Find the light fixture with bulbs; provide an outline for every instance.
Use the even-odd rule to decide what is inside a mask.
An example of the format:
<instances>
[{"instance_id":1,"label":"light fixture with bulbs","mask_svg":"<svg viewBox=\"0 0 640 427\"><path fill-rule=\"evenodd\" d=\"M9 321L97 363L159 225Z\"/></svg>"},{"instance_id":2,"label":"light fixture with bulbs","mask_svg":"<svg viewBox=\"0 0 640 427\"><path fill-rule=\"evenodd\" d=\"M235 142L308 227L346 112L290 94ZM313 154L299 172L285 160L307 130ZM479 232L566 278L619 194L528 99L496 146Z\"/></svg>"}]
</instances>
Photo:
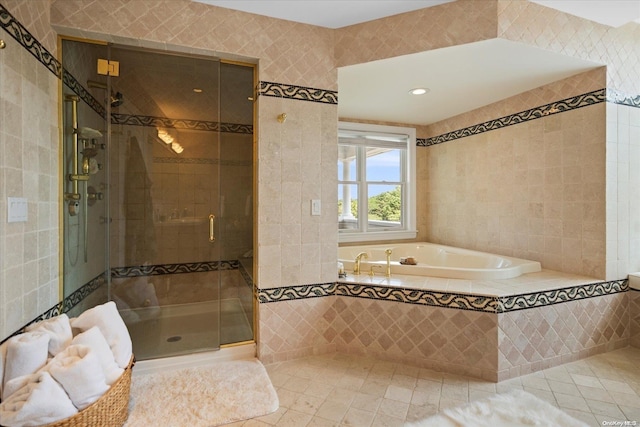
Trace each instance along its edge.
<instances>
[{"instance_id":1,"label":"light fixture with bulbs","mask_svg":"<svg viewBox=\"0 0 640 427\"><path fill-rule=\"evenodd\" d=\"M172 136L168 130L163 128L157 128L157 134L158 138L164 142L166 146L177 154L183 153L184 149L177 141L177 137Z\"/></svg>"}]
</instances>

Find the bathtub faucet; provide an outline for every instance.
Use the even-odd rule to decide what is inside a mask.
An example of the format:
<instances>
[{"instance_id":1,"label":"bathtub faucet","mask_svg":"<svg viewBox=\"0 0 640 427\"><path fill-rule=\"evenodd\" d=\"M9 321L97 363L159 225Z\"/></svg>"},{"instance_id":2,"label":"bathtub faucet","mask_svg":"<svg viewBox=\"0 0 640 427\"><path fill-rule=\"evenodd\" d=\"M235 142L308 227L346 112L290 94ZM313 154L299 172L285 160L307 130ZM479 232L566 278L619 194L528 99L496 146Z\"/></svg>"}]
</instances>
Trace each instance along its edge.
<instances>
[{"instance_id":1,"label":"bathtub faucet","mask_svg":"<svg viewBox=\"0 0 640 427\"><path fill-rule=\"evenodd\" d=\"M361 252L356 256L354 264L353 274L355 275L359 275L360 273L360 266L361 260L362 258L367 259L368 259L368 254L365 252Z\"/></svg>"},{"instance_id":2,"label":"bathtub faucet","mask_svg":"<svg viewBox=\"0 0 640 427\"><path fill-rule=\"evenodd\" d=\"M387 249L385 250L386 258L386 271L385 275L386 277L390 277L391 275L391 267L390 260L392 252L392 250L391 249Z\"/></svg>"}]
</instances>

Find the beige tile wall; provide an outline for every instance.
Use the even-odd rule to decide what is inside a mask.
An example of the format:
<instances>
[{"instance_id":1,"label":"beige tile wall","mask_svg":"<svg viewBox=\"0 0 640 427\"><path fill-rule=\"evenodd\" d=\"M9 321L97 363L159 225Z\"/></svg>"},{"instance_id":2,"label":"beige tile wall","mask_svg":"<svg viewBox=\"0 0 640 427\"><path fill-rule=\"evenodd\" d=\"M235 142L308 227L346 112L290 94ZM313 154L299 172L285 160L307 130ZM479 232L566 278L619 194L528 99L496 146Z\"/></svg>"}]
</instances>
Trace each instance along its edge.
<instances>
[{"instance_id":1,"label":"beige tile wall","mask_svg":"<svg viewBox=\"0 0 640 427\"><path fill-rule=\"evenodd\" d=\"M498 15L496 1L459 0L454 2L338 29L335 32L335 59L338 67L425 51L495 38L497 34Z\"/></svg>"},{"instance_id":2,"label":"beige tile wall","mask_svg":"<svg viewBox=\"0 0 640 427\"><path fill-rule=\"evenodd\" d=\"M427 241L447 244L540 261L544 268L601 278L605 278L605 211L604 124L605 104L602 103L421 149L426 155L427 191Z\"/></svg>"},{"instance_id":3,"label":"beige tile wall","mask_svg":"<svg viewBox=\"0 0 640 427\"><path fill-rule=\"evenodd\" d=\"M418 136L424 138L436 136L518 113L586 93L604 88L606 84L606 67L600 67L593 70L581 73L522 93L500 101L442 121L418 128Z\"/></svg>"},{"instance_id":4,"label":"beige tile wall","mask_svg":"<svg viewBox=\"0 0 640 427\"><path fill-rule=\"evenodd\" d=\"M0 35L7 45L0 54L0 337L5 337L58 302L59 269L58 240L58 137L57 78L3 30ZM51 51L55 53L55 36L48 26L48 1L35 1L28 5L24 2L3 0L2 4L24 25L46 44ZM24 197L28 199L28 222L7 223L7 197Z\"/></svg>"},{"instance_id":5,"label":"beige tile wall","mask_svg":"<svg viewBox=\"0 0 640 427\"><path fill-rule=\"evenodd\" d=\"M620 293L531 309L510 312L498 315L499 370L498 377L500 381L608 351L627 346L629 342L629 292Z\"/></svg>"},{"instance_id":6,"label":"beige tile wall","mask_svg":"<svg viewBox=\"0 0 640 427\"><path fill-rule=\"evenodd\" d=\"M231 59L260 61L260 80L335 90L337 86L337 77L333 59L333 32L329 29L302 24L207 5L187 0L111 0L107 2L88 0L73 2L65 0L53 0L51 4L51 23L60 33L93 39L112 41L118 43L220 56Z\"/></svg>"},{"instance_id":7,"label":"beige tile wall","mask_svg":"<svg viewBox=\"0 0 640 427\"><path fill-rule=\"evenodd\" d=\"M328 178L337 176L337 151L334 144L337 139L337 106L331 105L261 96L259 100L260 115L259 119L260 139L258 147L258 234L257 238L258 260L258 287L269 288L292 285L333 282L337 279L336 261L337 257L337 187L334 179ZM321 216L312 216L310 210L311 199L320 199L322 203ZM280 124L276 117L283 112L287 113L287 122Z\"/></svg>"},{"instance_id":8,"label":"beige tile wall","mask_svg":"<svg viewBox=\"0 0 640 427\"><path fill-rule=\"evenodd\" d=\"M607 87L616 89L625 93L636 95L640 93L640 53L637 41L640 37L640 24L632 22L618 28L614 28L577 17L527 1L497 0L498 26L497 37L520 42L558 53L607 65Z\"/></svg>"},{"instance_id":9,"label":"beige tile wall","mask_svg":"<svg viewBox=\"0 0 640 427\"><path fill-rule=\"evenodd\" d=\"M416 366L487 379L495 381L498 367L497 348L497 315L490 313L400 303L396 302L343 297L339 297L324 316L334 319L327 334L332 338L339 352L368 355L379 359L410 364Z\"/></svg>"},{"instance_id":10,"label":"beige tile wall","mask_svg":"<svg viewBox=\"0 0 640 427\"><path fill-rule=\"evenodd\" d=\"M303 299L264 304L260 304L258 314L258 339L259 343L258 354L260 360L267 364L316 354L321 354L335 351L336 347L333 342L334 334L332 327L335 317L328 315L335 301L335 296Z\"/></svg>"}]
</instances>

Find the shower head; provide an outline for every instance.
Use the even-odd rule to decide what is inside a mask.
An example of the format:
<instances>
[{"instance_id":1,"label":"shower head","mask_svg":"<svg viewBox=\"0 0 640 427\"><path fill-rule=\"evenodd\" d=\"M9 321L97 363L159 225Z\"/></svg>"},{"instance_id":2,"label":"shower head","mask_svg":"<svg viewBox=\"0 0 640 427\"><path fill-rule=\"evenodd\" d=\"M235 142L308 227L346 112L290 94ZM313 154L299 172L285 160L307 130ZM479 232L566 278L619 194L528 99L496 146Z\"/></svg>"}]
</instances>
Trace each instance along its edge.
<instances>
[{"instance_id":1,"label":"shower head","mask_svg":"<svg viewBox=\"0 0 640 427\"><path fill-rule=\"evenodd\" d=\"M123 104L123 102L124 102L122 93L118 92L114 95L112 94L110 100L111 98L111 107L114 108L119 106Z\"/></svg>"},{"instance_id":2,"label":"shower head","mask_svg":"<svg viewBox=\"0 0 640 427\"><path fill-rule=\"evenodd\" d=\"M107 88L107 84L105 83L100 82L91 80L87 80L87 83L88 87L93 88L97 88L106 90Z\"/></svg>"}]
</instances>

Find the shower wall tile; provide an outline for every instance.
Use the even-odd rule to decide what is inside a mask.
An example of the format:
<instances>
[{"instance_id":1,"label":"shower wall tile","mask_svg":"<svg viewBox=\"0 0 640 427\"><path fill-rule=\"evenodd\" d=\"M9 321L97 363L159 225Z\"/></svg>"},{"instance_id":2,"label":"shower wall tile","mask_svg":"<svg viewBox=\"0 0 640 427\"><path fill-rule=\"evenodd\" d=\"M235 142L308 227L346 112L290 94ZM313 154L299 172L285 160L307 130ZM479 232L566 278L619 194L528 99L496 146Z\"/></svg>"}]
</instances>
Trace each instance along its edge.
<instances>
[{"instance_id":1,"label":"shower wall tile","mask_svg":"<svg viewBox=\"0 0 640 427\"><path fill-rule=\"evenodd\" d=\"M629 292L615 294L531 309L498 314L498 364L499 368L498 379L500 381L608 351L627 346L630 340L629 316L630 316Z\"/></svg>"},{"instance_id":2,"label":"shower wall tile","mask_svg":"<svg viewBox=\"0 0 640 427\"><path fill-rule=\"evenodd\" d=\"M47 310L58 301L59 274L58 195L57 78L15 40L3 32L2 38L8 46L0 52L0 250L2 260L0 264L0 337L6 337L32 319ZM28 23L28 29L44 40L49 40L47 2L40 2L40 7L31 8L20 2L2 2L22 24ZM28 199L28 218L27 222L7 223L7 197L23 197ZM56 47L54 42L49 47L53 53Z\"/></svg>"},{"instance_id":3,"label":"shower wall tile","mask_svg":"<svg viewBox=\"0 0 640 427\"><path fill-rule=\"evenodd\" d=\"M71 3L65 0L58 0L51 3L51 22L62 34L162 49L166 49L212 55L238 60L260 61L260 79L328 89L337 89L337 75L333 63L333 33L330 29L286 21L184 0L168 0L154 1L151 6L148 0L111 0L107 5L103 2L89 0Z\"/></svg>"}]
</instances>

